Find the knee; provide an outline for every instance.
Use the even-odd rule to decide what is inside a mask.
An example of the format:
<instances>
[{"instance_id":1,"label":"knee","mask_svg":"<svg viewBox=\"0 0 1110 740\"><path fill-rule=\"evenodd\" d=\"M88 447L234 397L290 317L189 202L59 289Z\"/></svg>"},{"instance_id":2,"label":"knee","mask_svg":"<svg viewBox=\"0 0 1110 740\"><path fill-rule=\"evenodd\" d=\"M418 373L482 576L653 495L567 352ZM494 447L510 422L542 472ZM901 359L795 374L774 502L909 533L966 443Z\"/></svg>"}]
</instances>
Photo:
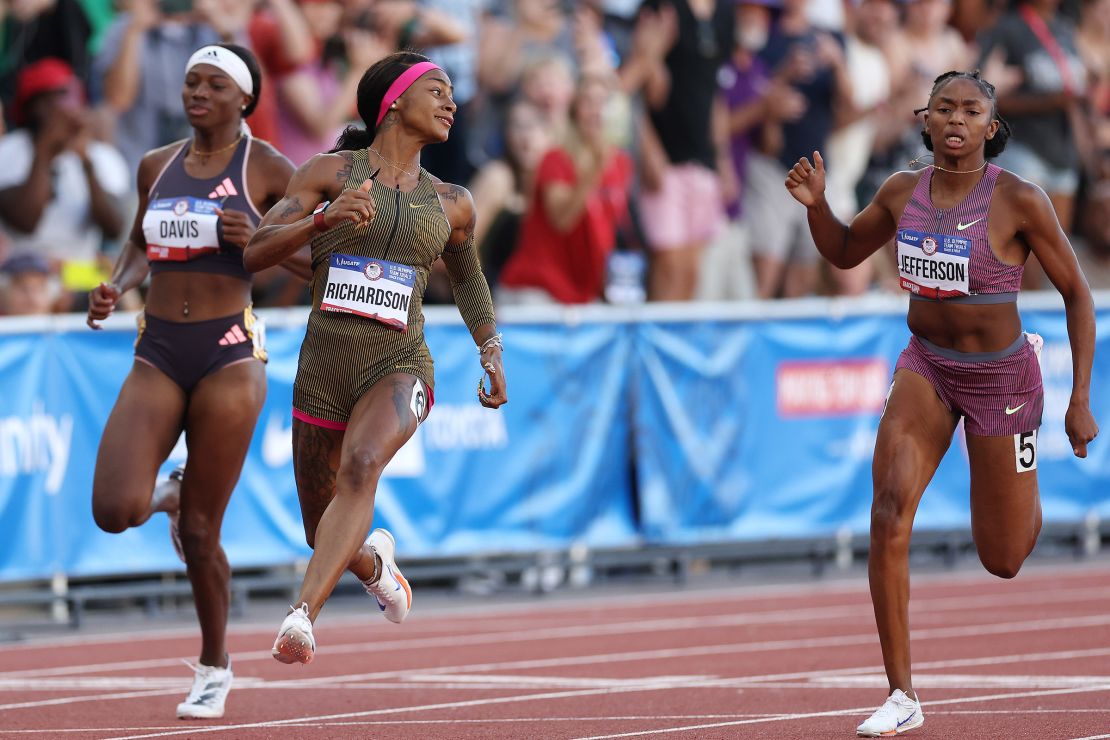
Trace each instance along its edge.
<instances>
[{"instance_id":1,"label":"knee","mask_svg":"<svg viewBox=\"0 0 1110 740\"><path fill-rule=\"evenodd\" d=\"M913 513L909 505L910 496L908 492L895 485L880 485L875 488L871 514L871 538L873 543L892 544L908 540L912 529Z\"/></svg>"},{"instance_id":2,"label":"knee","mask_svg":"<svg viewBox=\"0 0 1110 740\"><path fill-rule=\"evenodd\" d=\"M376 450L368 449L356 450L343 461L337 474L337 492L373 492L388 460Z\"/></svg>"},{"instance_id":3,"label":"knee","mask_svg":"<svg viewBox=\"0 0 1110 740\"><path fill-rule=\"evenodd\" d=\"M1016 553L992 553L988 554L980 553L980 560L985 569L994 576L1005 579L1012 579L1018 574L1028 554Z\"/></svg>"},{"instance_id":4,"label":"knee","mask_svg":"<svg viewBox=\"0 0 1110 740\"><path fill-rule=\"evenodd\" d=\"M105 501L103 497L96 496L94 492L93 503L93 517L96 524L102 531L114 534L120 533L135 525L136 517L130 508L118 501L109 500Z\"/></svg>"},{"instance_id":5,"label":"knee","mask_svg":"<svg viewBox=\"0 0 1110 740\"><path fill-rule=\"evenodd\" d=\"M179 525L179 532L182 548L187 562L193 564L210 560L219 555L219 528L205 518L189 517L182 516Z\"/></svg>"}]
</instances>

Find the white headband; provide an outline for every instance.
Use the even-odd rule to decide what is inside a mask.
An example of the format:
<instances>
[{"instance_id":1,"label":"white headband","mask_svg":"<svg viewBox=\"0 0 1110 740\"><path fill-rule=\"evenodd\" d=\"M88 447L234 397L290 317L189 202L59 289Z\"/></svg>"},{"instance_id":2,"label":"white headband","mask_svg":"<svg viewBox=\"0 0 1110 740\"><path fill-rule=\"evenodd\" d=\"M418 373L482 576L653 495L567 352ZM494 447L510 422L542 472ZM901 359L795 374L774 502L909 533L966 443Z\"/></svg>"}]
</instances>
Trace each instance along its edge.
<instances>
[{"instance_id":1,"label":"white headband","mask_svg":"<svg viewBox=\"0 0 1110 740\"><path fill-rule=\"evenodd\" d=\"M250 72L244 61L236 54L229 50L219 46L210 45L198 49L189 59L186 66L186 74L195 66L201 64L208 64L219 69L230 77L244 93L254 96L254 87Z\"/></svg>"}]
</instances>

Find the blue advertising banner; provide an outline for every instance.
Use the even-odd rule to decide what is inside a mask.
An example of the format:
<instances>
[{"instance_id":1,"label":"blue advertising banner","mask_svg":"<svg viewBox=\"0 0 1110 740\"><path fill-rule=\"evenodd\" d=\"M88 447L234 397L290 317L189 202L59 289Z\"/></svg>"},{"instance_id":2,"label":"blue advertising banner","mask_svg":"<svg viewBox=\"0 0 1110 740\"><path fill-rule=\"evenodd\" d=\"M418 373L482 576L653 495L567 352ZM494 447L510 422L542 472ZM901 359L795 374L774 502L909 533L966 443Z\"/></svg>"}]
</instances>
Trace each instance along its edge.
<instances>
[{"instance_id":1,"label":"blue advertising banner","mask_svg":"<svg viewBox=\"0 0 1110 740\"><path fill-rule=\"evenodd\" d=\"M816 311L803 318L717 321L672 319L642 323L636 338L637 372L635 393L637 471L644 539L655 544L828 535L845 528L856 533L868 532L871 497L871 459L880 416L897 359L909 338L903 312L815 318ZM1087 459L1075 459L1063 428L1072 387L1071 353L1062 309L1022 309L1026 330L1042 334L1045 343L1041 358L1046 403L1039 438L1038 474L1045 521L1079 521L1090 512L1110 517L1110 452L1104 438L1091 445ZM961 423L950 448L923 497L915 522L919 530L969 527L969 476L966 446ZM1096 417L1105 426L1110 418L1110 311L1100 311L1091 403Z\"/></svg>"},{"instance_id":2,"label":"blue advertising banner","mask_svg":"<svg viewBox=\"0 0 1110 740\"><path fill-rule=\"evenodd\" d=\"M473 342L454 310L430 309L426 332L436 363L435 405L429 418L390 464L377 492L375 523L393 530L403 557L438 557L550 549L820 536L841 530L867 531L871 496L870 463L879 418L897 357L908 339L902 299L850 302L821 300L759 304L520 310L503 315L510 403L498 412L481 408L474 397L480 370ZM0 580L180 570L162 515L120 535L102 533L91 519L90 492L101 431L132 362L133 317L119 316L101 333L84 328L83 317L0 320L0 523L7 535L0 544ZM268 322L268 394L238 486L231 500L221 537L235 567L272 566L308 557L291 466L291 398L306 311L261 312ZM1110 444L1099 438L1084 461L1073 457L1062 425L1071 389L1071 354L1060 300L1042 297L1021 307L1027 328L1046 339L1041 359L1046 401L1039 446L1038 473L1046 521L1078 521L1091 512L1110 518ZM968 527L968 465L960 428L924 498L917 519L917 528ZM1101 307L1091 401L1097 420L1110 425L1110 310ZM182 440L163 466L163 474L188 457Z\"/></svg>"},{"instance_id":3,"label":"blue advertising banner","mask_svg":"<svg viewBox=\"0 0 1110 740\"><path fill-rule=\"evenodd\" d=\"M393 530L405 557L417 557L587 546L621 546L636 542L630 474L629 380L630 327L620 324L514 326L508 330L505 358L511 403L497 412L478 405L475 391L481 371L474 342L458 320L428 324L426 331L436 362L436 402L431 415L387 469L376 496L376 524ZM51 330L25 322L4 322L0 348L0 519L9 534L0 545L0 580L44 577L61 571L72 576L182 569L168 540L166 517L157 514L145 525L117 535L100 532L91 517L90 493L100 434L132 362L133 322L114 318L112 330L93 333L80 322L50 322ZM226 515L221 539L233 566L274 565L308 557L292 471L291 401L304 314L269 314L268 394L242 474ZM165 474L188 456L182 439L162 469Z\"/></svg>"}]
</instances>

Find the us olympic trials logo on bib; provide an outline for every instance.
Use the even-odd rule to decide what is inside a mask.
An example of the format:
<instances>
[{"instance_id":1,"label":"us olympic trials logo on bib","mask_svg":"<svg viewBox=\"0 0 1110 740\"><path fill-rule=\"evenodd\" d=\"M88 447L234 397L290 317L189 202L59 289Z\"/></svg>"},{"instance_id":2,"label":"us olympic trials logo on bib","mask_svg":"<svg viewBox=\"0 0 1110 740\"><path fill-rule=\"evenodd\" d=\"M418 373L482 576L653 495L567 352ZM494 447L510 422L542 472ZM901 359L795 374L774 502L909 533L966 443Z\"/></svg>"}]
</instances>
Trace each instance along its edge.
<instances>
[{"instance_id":1,"label":"us olympic trials logo on bib","mask_svg":"<svg viewBox=\"0 0 1110 740\"><path fill-rule=\"evenodd\" d=\"M381 265L375 262L368 262L365 266L363 272L367 279L373 281L379 280L383 274L383 269Z\"/></svg>"},{"instance_id":2,"label":"us olympic trials logo on bib","mask_svg":"<svg viewBox=\"0 0 1110 740\"><path fill-rule=\"evenodd\" d=\"M175 202L172 210L176 216L180 217L189 211L189 204L187 200L182 199Z\"/></svg>"},{"instance_id":3,"label":"us olympic trials logo on bib","mask_svg":"<svg viewBox=\"0 0 1110 740\"><path fill-rule=\"evenodd\" d=\"M937 244L936 240L930 237L925 237L921 243L921 249L924 254L928 256L931 256L937 252Z\"/></svg>"}]
</instances>

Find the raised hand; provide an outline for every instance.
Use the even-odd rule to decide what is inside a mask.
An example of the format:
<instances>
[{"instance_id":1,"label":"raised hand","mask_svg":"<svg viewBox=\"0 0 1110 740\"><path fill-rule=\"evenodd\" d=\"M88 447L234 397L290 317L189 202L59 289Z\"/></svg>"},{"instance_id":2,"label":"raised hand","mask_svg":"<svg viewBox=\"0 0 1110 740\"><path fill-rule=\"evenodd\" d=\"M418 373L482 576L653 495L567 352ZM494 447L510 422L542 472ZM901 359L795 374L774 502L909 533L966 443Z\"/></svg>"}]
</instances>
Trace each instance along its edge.
<instances>
[{"instance_id":1,"label":"raised hand","mask_svg":"<svg viewBox=\"0 0 1110 740\"><path fill-rule=\"evenodd\" d=\"M823 159L818 151L813 151L814 165L805 157L800 159L789 172L785 184L786 188L797 201L808 207L817 203L823 196L825 189L826 177Z\"/></svg>"},{"instance_id":2,"label":"raised hand","mask_svg":"<svg viewBox=\"0 0 1110 740\"><path fill-rule=\"evenodd\" d=\"M121 296L121 292L115 284L102 282L89 293L89 306L87 320L87 324L91 329L98 330L102 328L98 322L103 321L112 313Z\"/></svg>"},{"instance_id":3,"label":"raised hand","mask_svg":"<svg viewBox=\"0 0 1110 740\"><path fill-rule=\"evenodd\" d=\"M358 226L370 225L374 218L377 211L373 197L369 194L373 184L372 180L366 179L358 189L350 188L344 189L328 207L324 212L324 220L329 228L347 220Z\"/></svg>"}]
</instances>

